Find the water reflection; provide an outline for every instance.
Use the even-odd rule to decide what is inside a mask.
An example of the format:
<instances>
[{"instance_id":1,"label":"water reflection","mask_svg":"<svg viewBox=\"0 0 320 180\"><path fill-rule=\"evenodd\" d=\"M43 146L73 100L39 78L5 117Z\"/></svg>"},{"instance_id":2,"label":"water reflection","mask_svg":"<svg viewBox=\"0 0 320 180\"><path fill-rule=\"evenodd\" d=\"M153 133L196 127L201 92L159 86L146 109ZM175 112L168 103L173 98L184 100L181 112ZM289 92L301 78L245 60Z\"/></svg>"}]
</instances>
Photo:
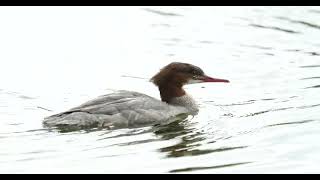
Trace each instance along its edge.
<instances>
[{"instance_id":1,"label":"water reflection","mask_svg":"<svg viewBox=\"0 0 320 180\"><path fill-rule=\"evenodd\" d=\"M153 132L162 139L164 140L168 140L172 139L179 138L180 142L174 145L168 146L169 147L164 147L159 149L160 152L167 153L166 157L177 157L189 155L196 155L209 153L209 151L207 150L202 150L192 149L198 147L201 145L201 141L205 140L204 134L199 132L195 133L196 130L189 121L176 121L166 126L162 126L161 128Z\"/></svg>"},{"instance_id":2,"label":"water reflection","mask_svg":"<svg viewBox=\"0 0 320 180\"><path fill-rule=\"evenodd\" d=\"M154 127L153 133L154 131L155 135L157 135L161 137L161 139L165 140L169 140L180 136L185 135L189 133L193 132L194 128L191 127L187 128L188 126L185 125L186 121L176 121L164 126Z\"/></svg>"},{"instance_id":3,"label":"water reflection","mask_svg":"<svg viewBox=\"0 0 320 180\"><path fill-rule=\"evenodd\" d=\"M166 157L170 158L174 158L188 156L195 156L208 154L213 153L233 150L238 149L246 148L248 146L228 147L224 147L209 149L202 149L200 148L205 140L209 140L208 134L201 132L197 131L197 129L193 127L190 121L178 121L162 127L154 132L156 135L160 136L161 139L166 140L175 139L179 138L179 143L158 149L161 153L166 153ZM208 144L217 142L212 140L211 142L207 142ZM214 139L211 135L210 139Z\"/></svg>"}]
</instances>

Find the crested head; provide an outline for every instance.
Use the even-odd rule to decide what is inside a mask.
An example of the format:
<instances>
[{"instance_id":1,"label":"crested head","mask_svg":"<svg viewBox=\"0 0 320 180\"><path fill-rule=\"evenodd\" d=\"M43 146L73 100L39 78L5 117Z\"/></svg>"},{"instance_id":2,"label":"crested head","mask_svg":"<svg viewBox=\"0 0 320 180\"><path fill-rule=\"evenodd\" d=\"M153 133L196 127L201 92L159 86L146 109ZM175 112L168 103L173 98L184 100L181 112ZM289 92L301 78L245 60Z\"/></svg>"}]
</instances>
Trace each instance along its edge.
<instances>
[{"instance_id":1,"label":"crested head","mask_svg":"<svg viewBox=\"0 0 320 180\"><path fill-rule=\"evenodd\" d=\"M186 94L184 90L182 89L183 85L190 84L206 82L229 82L228 80L222 79L212 78L206 75L205 74L202 69L194 65L186 63L174 62L169 64L164 67L155 75L150 80L159 88L162 101L170 103L171 99L176 97L180 97Z\"/></svg>"},{"instance_id":2,"label":"crested head","mask_svg":"<svg viewBox=\"0 0 320 180\"><path fill-rule=\"evenodd\" d=\"M158 86L162 86L169 83L173 83L177 85L178 86L182 86L193 80L195 76L201 76L205 75L202 69L196 66L187 63L173 62L164 67L155 75L151 78L151 80L154 84Z\"/></svg>"}]
</instances>

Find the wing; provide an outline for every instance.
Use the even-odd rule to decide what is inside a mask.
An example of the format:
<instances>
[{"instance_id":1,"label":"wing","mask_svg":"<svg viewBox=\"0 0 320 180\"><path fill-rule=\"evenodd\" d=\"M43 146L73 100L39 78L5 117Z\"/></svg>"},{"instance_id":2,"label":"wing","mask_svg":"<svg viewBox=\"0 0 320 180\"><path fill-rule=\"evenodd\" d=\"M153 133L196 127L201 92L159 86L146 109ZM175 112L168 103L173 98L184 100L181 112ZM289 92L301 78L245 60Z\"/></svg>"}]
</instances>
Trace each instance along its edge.
<instances>
[{"instance_id":1,"label":"wing","mask_svg":"<svg viewBox=\"0 0 320 180\"><path fill-rule=\"evenodd\" d=\"M49 117L45 119L44 123L50 126L65 125L86 126L101 126L128 127L138 127L157 123L161 123L176 115L187 112L184 108L178 108L167 104L152 97L140 93L129 91L118 91L118 92L101 96L69 110Z\"/></svg>"}]
</instances>

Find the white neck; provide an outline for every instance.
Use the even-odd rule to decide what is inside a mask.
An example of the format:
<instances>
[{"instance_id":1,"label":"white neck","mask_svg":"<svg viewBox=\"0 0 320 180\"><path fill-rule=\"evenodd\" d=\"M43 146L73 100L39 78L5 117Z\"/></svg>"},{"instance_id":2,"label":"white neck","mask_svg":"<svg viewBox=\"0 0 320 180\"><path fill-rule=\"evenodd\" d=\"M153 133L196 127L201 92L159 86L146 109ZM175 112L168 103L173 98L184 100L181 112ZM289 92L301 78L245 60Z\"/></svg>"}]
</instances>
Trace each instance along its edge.
<instances>
[{"instance_id":1,"label":"white neck","mask_svg":"<svg viewBox=\"0 0 320 180\"><path fill-rule=\"evenodd\" d=\"M184 95L180 97L176 97L171 99L170 104L180 106L182 106L186 108L191 112L196 113L199 111L198 106L193 98L187 94Z\"/></svg>"}]
</instances>

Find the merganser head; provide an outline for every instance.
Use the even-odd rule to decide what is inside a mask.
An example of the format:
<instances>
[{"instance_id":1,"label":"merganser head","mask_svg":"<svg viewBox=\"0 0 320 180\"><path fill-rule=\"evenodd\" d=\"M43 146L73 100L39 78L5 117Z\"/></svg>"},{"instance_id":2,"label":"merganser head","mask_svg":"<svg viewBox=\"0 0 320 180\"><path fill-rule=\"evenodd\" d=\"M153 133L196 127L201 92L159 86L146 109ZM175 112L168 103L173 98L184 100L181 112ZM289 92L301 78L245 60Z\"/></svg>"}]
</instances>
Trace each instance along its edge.
<instances>
[{"instance_id":1,"label":"merganser head","mask_svg":"<svg viewBox=\"0 0 320 180\"><path fill-rule=\"evenodd\" d=\"M229 83L229 81L225 79L212 78L212 77L205 75L202 69L196 66L186 63L174 62L169 64L163 68L155 75L150 79L154 84L159 87L160 92L162 101L170 103L170 100L175 97L179 97L185 95L185 91L182 88L183 85L189 84L209 82L222 82Z\"/></svg>"}]
</instances>

